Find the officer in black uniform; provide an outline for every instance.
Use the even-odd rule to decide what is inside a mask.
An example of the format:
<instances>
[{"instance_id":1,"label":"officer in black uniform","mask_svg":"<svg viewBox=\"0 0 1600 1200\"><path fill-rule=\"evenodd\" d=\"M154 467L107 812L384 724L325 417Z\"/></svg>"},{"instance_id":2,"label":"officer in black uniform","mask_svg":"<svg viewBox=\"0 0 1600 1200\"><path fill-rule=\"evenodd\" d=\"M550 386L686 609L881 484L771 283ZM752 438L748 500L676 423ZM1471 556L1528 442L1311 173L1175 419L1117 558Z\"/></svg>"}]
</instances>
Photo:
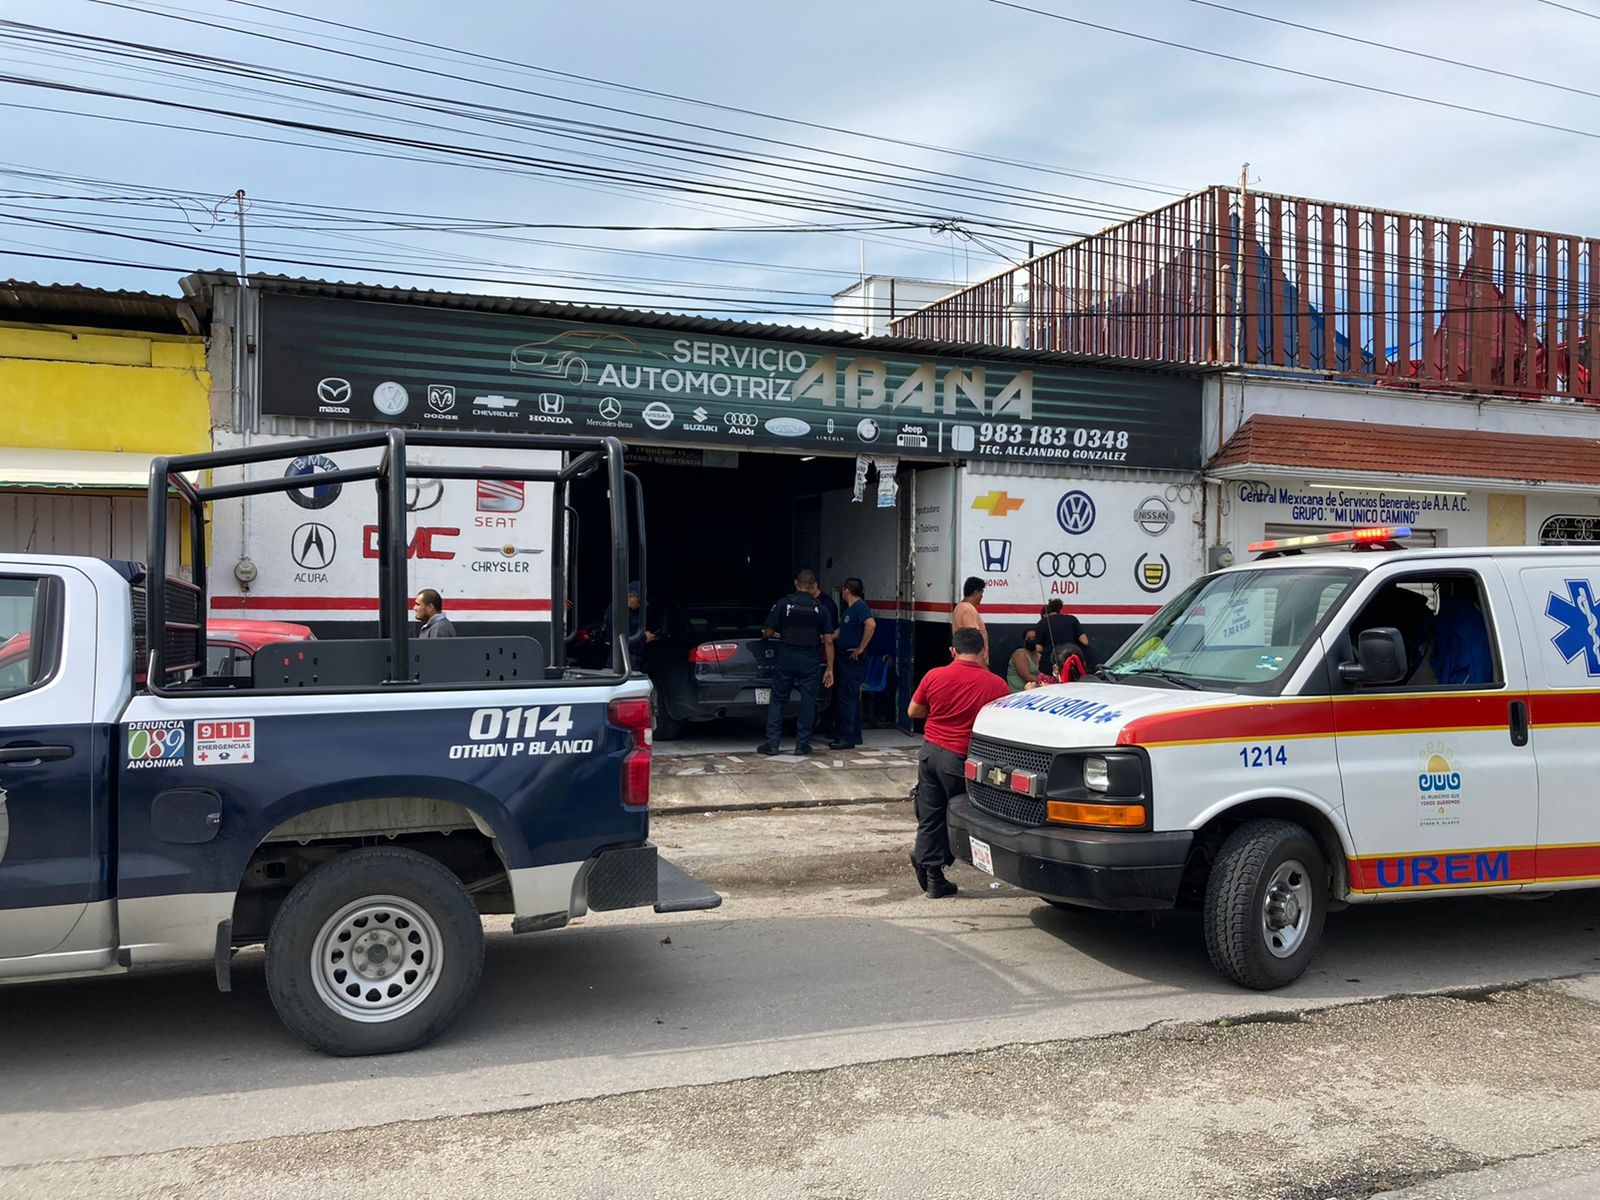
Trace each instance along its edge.
<instances>
[{"instance_id":1,"label":"officer in black uniform","mask_svg":"<svg viewBox=\"0 0 1600 1200\"><path fill-rule=\"evenodd\" d=\"M764 638L777 638L778 644L765 740L756 750L762 755L778 755L784 707L791 691L798 688L801 700L796 733L796 754L809 756L819 688L833 685L833 622L816 599L817 581L811 569L801 569L794 579L794 591L776 602L768 616L762 632Z\"/></svg>"}]
</instances>

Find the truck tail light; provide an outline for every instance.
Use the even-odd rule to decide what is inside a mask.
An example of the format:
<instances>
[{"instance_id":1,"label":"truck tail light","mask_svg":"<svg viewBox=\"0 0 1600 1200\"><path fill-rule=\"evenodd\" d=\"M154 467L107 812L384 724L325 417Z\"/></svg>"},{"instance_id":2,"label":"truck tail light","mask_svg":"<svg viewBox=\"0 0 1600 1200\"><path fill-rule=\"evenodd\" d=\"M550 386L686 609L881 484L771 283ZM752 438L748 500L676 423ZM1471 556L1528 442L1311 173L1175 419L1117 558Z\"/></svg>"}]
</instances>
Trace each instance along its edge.
<instances>
[{"instance_id":1,"label":"truck tail light","mask_svg":"<svg viewBox=\"0 0 1600 1200\"><path fill-rule=\"evenodd\" d=\"M622 763L622 804L625 809L636 810L647 809L649 805L653 717L651 701L647 698L614 699L608 707L608 723L631 733L633 744Z\"/></svg>"},{"instance_id":2,"label":"truck tail light","mask_svg":"<svg viewBox=\"0 0 1600 1200\"><path fill-rule=\"evenodd\" d=\"M739 648L738 643L726 642L700 644L691 650L688 661L697 664L711 664L725 662L732 658Z\"/></svg>"},{"instance_id":3,"label":"truck tail light","mask_svg":"<svg viewBox=\"0 0 1600 1200\"><path fill-rule=\"evenodd\" d=\"M1146 806L1139 804L1121 805L1048 801L1047 806L1048 820L1078 824L1129 828L1142 827L1146 820Z\"/></svg>"}]
</instances>

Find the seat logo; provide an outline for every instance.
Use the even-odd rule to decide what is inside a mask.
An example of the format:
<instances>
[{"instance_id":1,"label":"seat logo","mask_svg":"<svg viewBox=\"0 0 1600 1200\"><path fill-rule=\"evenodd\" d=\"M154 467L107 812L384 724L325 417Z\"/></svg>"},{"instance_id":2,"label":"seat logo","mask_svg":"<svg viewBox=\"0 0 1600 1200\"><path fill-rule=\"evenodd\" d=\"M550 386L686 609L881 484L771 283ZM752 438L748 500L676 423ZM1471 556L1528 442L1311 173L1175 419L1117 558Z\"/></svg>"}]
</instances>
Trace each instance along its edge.
<instances>
[{"instance_id":1,"label":"seat logo","mask_svg":"<svg viewBox=\"0 0 1600 1200\"><path fill-rule=\"evenodd\" d=\"M1038 574L1044 578L1077 579L1099 579L1106 573L1107 565L1105 557L1098 553L1080 553L1070 552L1056 553L1046 552L1039 555L1036 564Z\"/></svg>"},{"instance_id":2,"label":"seat logo","mask_svg":"<svg viewBox=\"0 0 1600 1200\"><path fill-rule=\"evenodd\" d=\"M1008 572L1011 557L1012 543L1006 539L983 539L979 542L984 573L1004 574Z\"/></svg>"},{"instance_id":3,"label":"seat logo","mask_svg":"<svg viewBox=\"0 0 1600 1200\"><path fill-rule=\"evenodd\" d=\"M1066 533L1080 535L1089 532L1095 523L1096 515L1096 508L1091 496L1080 490L1074 490L1066 493L1057 504L1057 522Z\"/></svg>"}]
</instances>

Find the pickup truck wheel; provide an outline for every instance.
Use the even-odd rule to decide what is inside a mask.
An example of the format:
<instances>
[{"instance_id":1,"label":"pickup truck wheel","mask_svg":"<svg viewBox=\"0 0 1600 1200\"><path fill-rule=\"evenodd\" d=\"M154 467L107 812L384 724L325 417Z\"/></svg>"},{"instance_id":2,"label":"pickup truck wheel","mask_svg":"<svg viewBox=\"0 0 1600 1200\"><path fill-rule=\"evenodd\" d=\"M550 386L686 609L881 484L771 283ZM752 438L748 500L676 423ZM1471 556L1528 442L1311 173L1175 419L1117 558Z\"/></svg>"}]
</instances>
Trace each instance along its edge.
<instances>
[{"instance_id":1,"label":"pickup truck wheel","mask_svg":"<svg viewBox=\"0 0 1600 1200\"><path fill-rule=\"evenodd\" d=\"M653 693L651 698L653 722L653 732L656 739L663 741L677 740L681 732L681 722L667 713L658 696Z\"/></svg>"},{"instance_id":2,"label":"pickup truck wheel","mask_svg":"<svg viewBox=\"0 0 1600 1200\"><path fill-rule=\"evenodd\" d=\"M274 1007L289 1030L319 1051L342 1056L390 1053L412 1049L433 1039L455 1019L475 990L483 965L483 933L479 913L459 879L437 861L401 847L369 847L347 853L318 867L294 888L275 917L266 947L267 985Z\"/></svg>"},{"instance_id":3,"label":"pickup truck wheel","mask_svg":"<svg viewBox=\"0 0 1600 1200\"><path fill-rule=\"evenodd\" d=\"M1302 974L1319 944L1327 908L1328 875L1321 851L1311 833L1287 820L1253 820L1237 828L1223 844L1207 882L1203 920L1205 944L1214 967L1228 980L1254 990L1268 990L1288 985Z\"/></svg>"}]
</instances>

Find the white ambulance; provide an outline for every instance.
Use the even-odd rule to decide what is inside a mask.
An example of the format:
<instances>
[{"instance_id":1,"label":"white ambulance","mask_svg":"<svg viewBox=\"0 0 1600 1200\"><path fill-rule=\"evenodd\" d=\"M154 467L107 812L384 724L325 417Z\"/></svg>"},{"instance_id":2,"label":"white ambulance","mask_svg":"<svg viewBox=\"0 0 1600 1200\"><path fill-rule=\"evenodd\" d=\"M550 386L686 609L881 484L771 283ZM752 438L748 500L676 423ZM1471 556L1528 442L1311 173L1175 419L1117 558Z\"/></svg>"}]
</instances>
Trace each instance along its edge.
<instances>
[{"instance_id":1,"label":"white ambulance","mask_svg":"<svg viewBox=\"0 0 1600 1200\"><path fill-rule=\"evenodd\" d=\"M1152 618L1089 681L1012 694L981 711L966 766L969 793L950 808L951 843L957 856L1054 904L1121 909L1160 909L1198 903L1209 955L1220 974L1245 987L1268 989L1296 980L1314 954L1330 907L1430 895L1553 891L1600 884L1600 808L1592 790L1600 761L1600 553L1585 549L1516 548L1407 550L1398 545L1409 530L1384 527L1254 544L1264 558L1201 578Z\"/></svg>"}]
</instances>

